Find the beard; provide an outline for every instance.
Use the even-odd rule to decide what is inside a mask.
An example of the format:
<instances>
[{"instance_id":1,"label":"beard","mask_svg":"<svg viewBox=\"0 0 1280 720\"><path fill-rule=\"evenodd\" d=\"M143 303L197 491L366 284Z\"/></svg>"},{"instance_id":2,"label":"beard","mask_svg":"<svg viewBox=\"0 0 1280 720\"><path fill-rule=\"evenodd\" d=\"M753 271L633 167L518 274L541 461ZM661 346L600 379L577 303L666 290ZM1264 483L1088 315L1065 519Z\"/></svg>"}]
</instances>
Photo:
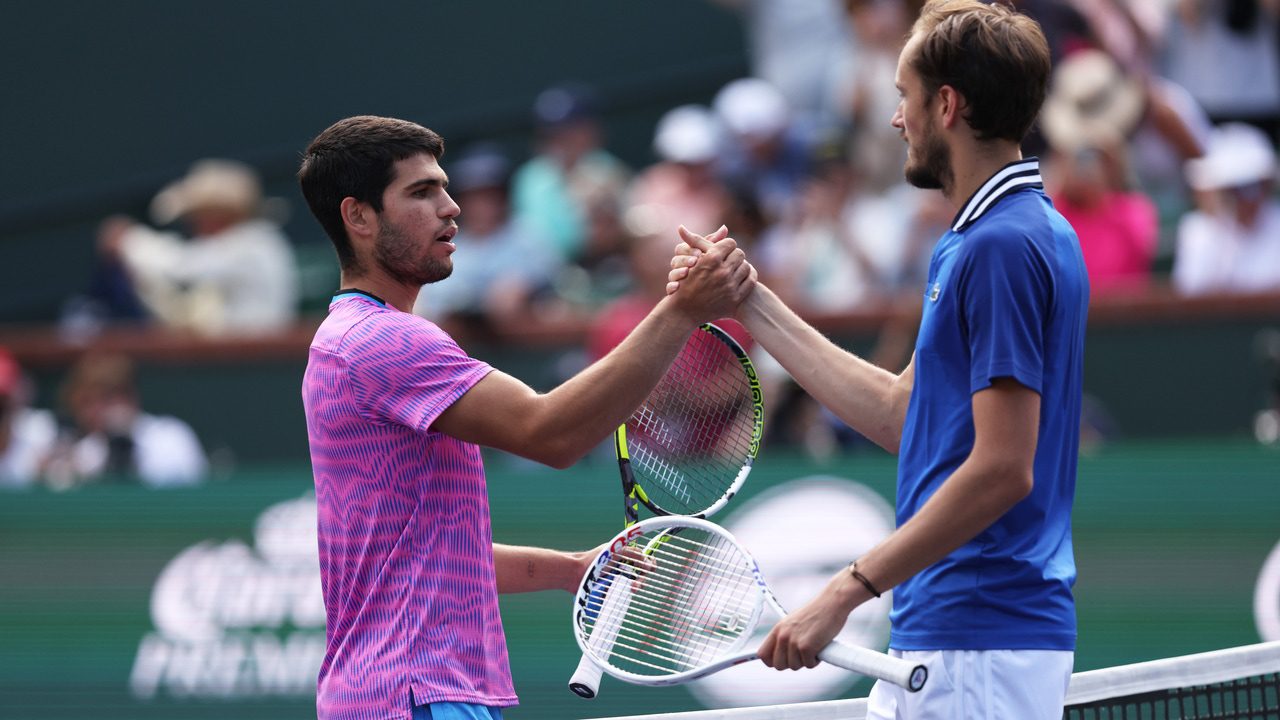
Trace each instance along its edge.
<instances>
[{"instance_id":1,"label":"beard","mask_svg":"<svg viewBox=\"0 0 1280 720\"><path fill-rule=\"evenodd\" d=\"M943 190L953 184L954 176L948 145L929 127L915 147L918 153L916 163L909 158L904 170L905 179L912 185L918 188L932 190L936 189Z\"/></svg>"},{"instance_id":2,"label":"beard","mask_svg":"<svg viewBox=\"0 0 1280 720\"><path fill-rule=\"evenodd\" d=\"M380 228L374 254L374 259L378 266L392 278L405 284L422 285L437 282L446 278L452 273L453 265L450 257L439 258L433 257L429 251L422 248L397 226L385 221Z\"/></svg>"}]
</instances>

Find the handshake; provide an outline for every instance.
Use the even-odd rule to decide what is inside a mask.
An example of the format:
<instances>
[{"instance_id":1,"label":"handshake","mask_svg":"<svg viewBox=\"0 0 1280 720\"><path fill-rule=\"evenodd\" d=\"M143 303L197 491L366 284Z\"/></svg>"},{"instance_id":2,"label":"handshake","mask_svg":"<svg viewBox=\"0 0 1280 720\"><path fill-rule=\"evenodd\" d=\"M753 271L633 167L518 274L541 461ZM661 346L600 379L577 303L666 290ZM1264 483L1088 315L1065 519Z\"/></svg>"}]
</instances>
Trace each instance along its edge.
<instances>
[{"instance_id":1,"label":"handshake","mask_svg":"<svg viewBox=\"0 0 1280 720\"><path fill-rule=\"evenodd\" d=\"M758 280L757 270L746 260L744 251L728 235L728 228L722 225L719 229L705 236L694 233L682 226L678 230L681 241L676 247L671 263L666 290L669 300L699 323L735 315L739 306L752 294Z\"/></svg>"}]
</instances>

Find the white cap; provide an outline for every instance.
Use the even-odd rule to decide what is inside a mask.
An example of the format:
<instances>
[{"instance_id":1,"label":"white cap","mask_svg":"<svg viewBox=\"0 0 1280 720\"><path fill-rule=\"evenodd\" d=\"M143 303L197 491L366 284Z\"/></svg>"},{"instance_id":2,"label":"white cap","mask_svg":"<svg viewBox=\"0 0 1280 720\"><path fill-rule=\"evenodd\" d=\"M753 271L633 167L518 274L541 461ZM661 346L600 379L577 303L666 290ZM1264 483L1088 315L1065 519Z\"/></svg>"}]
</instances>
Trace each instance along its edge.
<instances>
[{"instance_id":1,"label":"white cap","mask_svg":"<svg viewBox=\"0 0 1280 720\"><path fill-rule=\"evenodd\" d=\"M738 135L760 138L772 137L785 129L789 121L789 109L786 100L780 91L767 81L757 78L742 78L729 83L718 92L713 103L716 114L729 130Z\"/></svg>"},{"instance_id":2,"label":"white cap","mask_svg":"<svg viewBox=\"0 0 1280 720\"><path fill-rule=\"evenodd\" d=\"M700 105L683 105L668 111L657 124L653 145L657 154L667 161L683 163L703 163L714 159L717 152L719 127L716 118L708 108Z\"/></svg>"},{"instance_id":3,"label":"white cap","mask_svg":"<svg viewBox=\"0 0 1280 720\"><path fill-rule=\"evenodd\" d=\"M1242 123L1228 123L1215 128L1210 135L1206 153L1203 157L1187 161L1185 169L1188 182L1196 190L1212 190L1243 186L1274 178L1276 171L1276 151L1270 140L1263 131L1254 126Z\"/></svg>"}]
</instances>

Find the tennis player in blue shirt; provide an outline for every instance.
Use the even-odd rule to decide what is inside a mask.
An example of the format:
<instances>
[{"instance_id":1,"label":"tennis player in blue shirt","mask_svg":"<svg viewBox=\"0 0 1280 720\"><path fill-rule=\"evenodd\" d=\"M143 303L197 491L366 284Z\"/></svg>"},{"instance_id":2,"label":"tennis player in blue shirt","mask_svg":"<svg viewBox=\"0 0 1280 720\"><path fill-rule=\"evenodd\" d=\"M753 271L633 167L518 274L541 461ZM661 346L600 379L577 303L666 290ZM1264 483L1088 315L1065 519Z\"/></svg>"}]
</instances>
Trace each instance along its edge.
<instances>
[{"instance_id":1,"label":"tennis player in blue shirt","mask_svg":"<svg viewBox=\"0 0 1280 720\"><path fill-rule=\"evenodd\" d=\"M833 577L821 593L774 628L758 654L778 670L814 667L818 652L838 633L854 607L893 588L891 653L928 663L931 677L923 692L912 694L887 683L876 683L869 701L869 718L1059 720L1072 668L1076 635L1070 517L1076 476L1085 328L1089 290L1077 236L1044 194L1037 159L1021 157L1020 143L1038 114L1050 75L1049 51L1041 27L1024 15L976 0L935 0L924 7L901 54L895 79L902 98L892 121L910 147L904 176L915 186L939 189L958 211L932 256L916 348L909 366L897 376L835 346L785 306L768 288L759 284L738 313L753 335L807 391L854 428L898 456L897 531ZM673 260L670 290L676 287L698 255L684 246Z\"/></svg>"}]
</instances>

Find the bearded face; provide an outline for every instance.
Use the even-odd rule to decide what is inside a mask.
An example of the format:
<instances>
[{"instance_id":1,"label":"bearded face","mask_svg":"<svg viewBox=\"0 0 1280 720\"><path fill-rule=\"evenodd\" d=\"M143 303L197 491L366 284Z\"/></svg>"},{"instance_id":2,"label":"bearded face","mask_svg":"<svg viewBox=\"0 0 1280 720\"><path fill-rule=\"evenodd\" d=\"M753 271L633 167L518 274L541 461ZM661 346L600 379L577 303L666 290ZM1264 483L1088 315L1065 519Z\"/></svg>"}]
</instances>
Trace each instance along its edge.
<instances>
[{"instance_id":1,"label":"bearded face","mask_svg":"<svg viewBox=\"0 0 1280 720\"><path fill-rule=\"evenodd\" d=\"M948 146L936 129L934 121L931 116L923 127L919 137L910 145L907 162L904 168L905 179L914 186L923 189L943 189L952 185L954 181L954 174Z\"/></svg>"},{"instance_id":2,"label":"bearded face","mask_svg":"<svg viewBox=\"0 0 1280 720\"><path fill-rule=\"evenodd\" d=\"M452 258L447 254L442 255L433 252L431 247L413 239L411 235L384 216L379 231L373 259L388 276L404 284L421 285L437 282L446 278L453 272Z\"/></svg>"}]
</instances>

